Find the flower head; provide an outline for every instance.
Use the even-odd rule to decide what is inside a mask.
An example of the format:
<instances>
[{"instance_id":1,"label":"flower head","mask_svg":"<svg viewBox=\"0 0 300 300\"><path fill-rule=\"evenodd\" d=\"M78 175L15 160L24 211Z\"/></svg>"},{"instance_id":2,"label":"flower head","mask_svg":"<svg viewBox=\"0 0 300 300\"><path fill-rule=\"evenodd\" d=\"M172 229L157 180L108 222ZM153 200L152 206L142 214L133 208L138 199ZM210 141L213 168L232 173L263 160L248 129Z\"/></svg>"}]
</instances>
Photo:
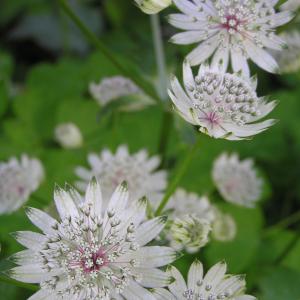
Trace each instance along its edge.
<instances>
[{"instance_id":1,"label":"flower head","mask_svg":"<svg viewBox=\"0 0 300 300\"><path fill-rule=\"evenodd\" d=\"M196 194L186 192L183 188L178 188L172 196L169 201L166 208L171 210L171 217L179 218L187 214L197 214L197 216L210 222L214 220L215 216L215 209L206 196L200 197Z\"/></svg>"},{"instance_id":2,"label":"flower head","mask_svg":"<svg viewBox=\"0 0 300 300\"><path fill-rule=\"evenodd\" d=\"M297 72L300 68L300 32L296 31L291 31L293 32L285 32L280 35L282 39L286 42L287 46L287 48L282 51L278 51L274 52L274 55L277 59L280 69L281 73L290 73Z\"/></svg>"},{"instance_id":3,"label":"flower head","mask_svg":"<svg viewBox=\"0 0 300 300\"><path fill-rule=\"evenodd\" d=\"M142 199L135 202L128 203L128 191L125 183L118 186L107 205L103 202L100 186L96 180L91 180L83 199L71 186L66 189L56 188L54 196L55 204L61 220L56 220L44 212L34 208L28 208L27 214L32 223L40 229L42 233L26 231L14 233L16 240L28 249L15 254L12 259L18 266L8 271L8 275L17 280L32 283L40 283L41 289L34 295L35 299L48 299L108 300L122 296L122 299L153 299L152 295L146 288L162 287L171 282L171 277L157 268L174 261L177 255L174 250L168 247L150 246L144 246L157 236L164 226L166 217L159 217L143 222L145 218L146 200Z\"/></svg>"},{"instance_id":4,"label":"flower head","mask_svg":"<svg viewBox=\"0 0 300 300\"><path fill-rule=\"evenodd\" d=\"M212 225L212 235L213 239L224 242L230 241L234 239L236 235L237 229L235 221L231 215L229 214L224 213L217 209L215 213L216 213L216 217Z\"/></svg>"},{"instance_id":5,"label":"flower head","mask_svg":"<svg viewBox=\"0 0 300 300\"><path fill-rule=\"evenodd\" d=\"M102 106L107 104L112 101L122 97L134 94L138 94L142 93L140 89L130 79L120 76L116 76L112 77L109 77L102 80L97 84L93 82L89 84L89 90L93 98Z\"/></svg>"},{"instance_id":6,"label":"flower head","mask_svg":"<svg viewBox=\"0 0 300 300\"><path fill-rule=\"evenodd\" d=\"M202 263L195 259L189 270L187 278L187 284L178 270L174 267L169 267L168 272L175 280L173 283L168 286L169 291L162 289L155 289L153 293L156 297L156 299L161 300L165 299L174 300L214 300L218 299L231 300L255 300L256 298L249 295L245 295L245 286L246 288L245 276L241 275L231 275L225 274L227 267L225 262L220 262L215 265L203 276L203 267Z\"/></svg>"},{"instance_id":7,"label":"flower head","mask_svg":"<svg viewBox=\"0 0 300 300\"><path fill-rule=\"evenodd\" d=\"M200 66L198 74L195 78L189 65L186 61L183 66L183 76L185 91L181 86L177 78L173 77L171 81L171 88L169 95L180 115L188 122L194 125L199 126L201 131L215 138L223 138L231 140L237 140L250 137L263 131L274 124L274 120L268 120L257 123L257 121L265 117L276 105L276 101L268 102L262 97L258 97L255 90L257 83L256 78L244 78L236 74L225 73L216 66L210 67L204 64Z\"/></svg>"},{"instance_id":8,"label":"flower head","mask_svg":"<svg viewBox=\"0 0 300 300\"><path fill-rule=\"evenodd\" d=\"M249 58L259 66L269 72L277 72L278 66L273 57L265 49L274 49L278 50L282 49L284 42L274 34L275 29L291 20L293 16L292 12L287 11L276 13L274 6L277 1L257 0L259 1L245 0L208 0L204 1L198 0L174 0L175 4L182 13L170 15L169 21L173 26L186 31L173 36L172 41L177 44L183 44L200 43L187 57L191 65L197 65L202 63L211 56L213 56L213 62L223 61L225 70L230 59L234 72L242 71L244 74L249 75L249 69L247 61Z\"/></svg>"},{"instance_id":9,"label":"flower head","mask_svg":"<svg viewBox=\"0 0 300 300\"><path fill-rule=\"evenodd\" d=\"M63 148L70 149L78 148L82 146L83 140L82 135L78 127L73 123L63 123L58 125L55 129L55 138L56 140Z\"/></svg>"},{"instance_id":10,"label":"flower head","mask_svg":"<svg viewBox=\"0 0 300 300\"><path fill-rule=\"evenodd\" d=\"M171 5L172 1L173 0L135 0L136 5L145 13L148 14L154 14L158 13L162 10Z\"/></svg>"},{"instance_id":11,"label":"flower head","mask_svg":"<svg viewBox=\"0 0 300 300\"><path fill-rule=\"evenodd\" d=\"M22 206L28 199L31 193L35 191L39 186L44 177L44 172L43 167L40 161L36 158L30 158L26 155L22 155L20 162L14 157L10 159L7 163L0 163L0 214L6 213L10 213L16 210Z\"/></svg>"},{"instance_id":12,"label":"flower head","mask_svg":"<svg viewBox=\"0 0 300 300\"><path fill-rule=\"evenodd\" d=\"M218 190L225 200L237 204L248 207L253 207L256 201L260 198L262 191L262 186L263 182L261 178L258 177L255 170L253 166L253 162L250 158L240 162L238 155L236 154L229 155L224 153L215 160L212 173L212 176Z\"/></svg>"},{"instance_id":13,"label":"flower head","mask_svg":"<svg viewBox=\"0 0 300 300\"><path fill-rule=\"evenodd\" d=\"M132 200L136 200L146 195L151 201L156 203L160 199L167 184L165 171L156 171L160 163L160 160L158 156L148 157L147 151L143 149L134 154L129 154L127 146L121 145L117 149L115 154L106 149L102 151L99 155L95 154L89 154L88 159L91 169L89 170L82 167L76 167L76 174L82 179L76 184L81 190L85 189L90 179L95 176L101 181L104 198L108 198L118 184L125 180L128 184L131 191L131 196Z\"/></svg>"},{"instance_id":14,"label":"flower head","mask_svg":"<svg viewBox=\"0 0 300 300\"><path fill-rule=\"evenodd\" d=\"M172 223L170 230L170 237L169 237L171 245L174 248L180 250L186 248L187 252L192 253L197 252L200 248L204 246L208 243L209 239L208 237L211 230L210 222L205 219L203 219L193 214L189 214L191 215L186 215L181 218L176 218Z\"/></svg>"}]
</instances>

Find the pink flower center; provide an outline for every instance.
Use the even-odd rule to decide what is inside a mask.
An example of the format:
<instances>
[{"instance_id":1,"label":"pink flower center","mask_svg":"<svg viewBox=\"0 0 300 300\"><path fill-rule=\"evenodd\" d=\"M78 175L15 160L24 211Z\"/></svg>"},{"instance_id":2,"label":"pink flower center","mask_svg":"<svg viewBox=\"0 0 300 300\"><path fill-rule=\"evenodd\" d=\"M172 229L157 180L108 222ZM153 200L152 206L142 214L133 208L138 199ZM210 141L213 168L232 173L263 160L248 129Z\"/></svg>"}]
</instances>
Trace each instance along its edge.
<instances>
[{"instance_id":1,"label":"pink flower center","mask_svg":"<svg viewBox=\"0 0 300 300\"><path fill-rule=\"evenodd\" d=\"M241 23L241 21L236 18L237 17L233 15L229 15L224 18L226 18L226 22L222 24L222 28L224 28L228 31L231 30L238 31L238 27Z\"/></svg>"}]
</instances>

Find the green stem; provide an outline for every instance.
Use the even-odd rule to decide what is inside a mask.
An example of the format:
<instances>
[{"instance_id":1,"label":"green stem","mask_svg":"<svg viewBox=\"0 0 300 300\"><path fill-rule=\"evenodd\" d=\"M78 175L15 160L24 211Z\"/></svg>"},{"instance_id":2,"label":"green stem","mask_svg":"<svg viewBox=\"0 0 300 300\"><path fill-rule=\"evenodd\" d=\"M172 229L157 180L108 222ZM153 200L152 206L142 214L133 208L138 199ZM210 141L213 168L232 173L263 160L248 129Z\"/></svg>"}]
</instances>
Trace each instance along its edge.
<instances>
[{"instance_id":1,"label":"green stem","mask_svg":"<svg viewBox=\"0 0 300 300\"><path fill-rule=\"evenodd\" d=\"M34 291L37 291L39 289L38 286L30 284L20 282L5 276L1 275L0 276L0 282L6 283L12 285L23 288Z\"/></svg>"},{"instance_id":2,"label":"green stem","mask_svg":"<svg viewBox=\"0 0 300 300\"><path fill-rule=\"evenodd\" d=\"M167 146L169 141L170 135L171 130L173 121L173 116L172 112L166 110L163 112L161 128L160 133L159 139L158 152L160 153L161 157L161 164L162 168L165 164L166 160L166 154Z\"/></svg>"},{"instance_id":3,"label":"green stem","mask_svg":"<svg viewBox=\"0 0 300 300\"><path fill-rule=\"evenodd\" d=\"M159 17L158 13L150 16L151 20L151 25L153 37L153 41L155 53L157 67L159 78L159 93L162 99L166 101L167 97L167 76L166 65L164 48L163 43L161 30Z\"/></svg>"},{"instance_id":4,"label":"green stem","mask_svg":"<svg viewBox=\"0 0 300 300\"><path fill-rule=\"evenodd\" d=\"M110 60L113 65L119 70L121 74L129 78L134 82L149 96L159 104L161 105L160 99L156 93L142 77L138 74L132 74L136 72L128 68L128 66L124 67L114 53L109 49L99 40L95 34L90 31L80 19L72 10L67 1L68 0L58 0L61 6L64 11L72 20L77 26L84 35L88 41L92 44L101 52L102 52L105 57Z\"/></svg>"},{"instance_id":5,"label":"green stem","mask_svg":"<svg viewBox=\"0 0 300 300\"><path fill-rule=\"evenodd\" d=\"M297 212L293 214L282 220L276 224L271 226L267 228L266 227L265 233L267 233L273 230L274 229L284 229L300 221L300 211L297 211Z\"/></svg>"},{"instance_id":6,"label":"green stem","mask_svg":"<svg viewBox=\"0 0 300 300\"><path fill-rule=\"evenodd\" d=\"M175 174L175 176L164 196L155 213L156 216L160 215L167 204L170 198L174 192L183 176L187 170L188 167L196 151L199 147L200 143L200 139L198 139L198 140L193 146L188 149L185 157L182 162L179 166Z\"/></svg>"}]
</instances>

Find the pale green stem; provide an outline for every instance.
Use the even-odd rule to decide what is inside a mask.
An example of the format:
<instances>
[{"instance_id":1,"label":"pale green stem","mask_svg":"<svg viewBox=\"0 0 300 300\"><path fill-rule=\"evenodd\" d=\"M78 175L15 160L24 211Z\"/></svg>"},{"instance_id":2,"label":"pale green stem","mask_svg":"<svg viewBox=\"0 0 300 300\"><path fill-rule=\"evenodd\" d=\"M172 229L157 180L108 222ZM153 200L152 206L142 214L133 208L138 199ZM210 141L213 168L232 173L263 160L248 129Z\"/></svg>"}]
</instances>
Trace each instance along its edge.
<instances>
[{"instance_id":1,"label":"pale green stem","mask_svg":"<svg viewBox=\"0 0 300 300\"><path fill-rule=\"evenodd\" d=\"M158 73L159 79L159 94L162 100L166 101L167 97L167 77L166 64L164 48L160 23L159 15L158 14L154 14L150 16L151 20L151 24L155 54Z\"/></svg>"},{"instance_id":2,"label":"pale green stem","mask_svg":"<svg viewBox=\"0 0 300 300\"><path fill-rule=\"evenodd\" d=\"M200 144L200 139L198 139L198 140L193 146L188 149L185 157L177 169L175 175L166 192L155 213L156 216L160 215L167 204L171 196L172 196L180 181L186 172L191 161L195 153L198 149Z\"/></svg>"}]
</instances>

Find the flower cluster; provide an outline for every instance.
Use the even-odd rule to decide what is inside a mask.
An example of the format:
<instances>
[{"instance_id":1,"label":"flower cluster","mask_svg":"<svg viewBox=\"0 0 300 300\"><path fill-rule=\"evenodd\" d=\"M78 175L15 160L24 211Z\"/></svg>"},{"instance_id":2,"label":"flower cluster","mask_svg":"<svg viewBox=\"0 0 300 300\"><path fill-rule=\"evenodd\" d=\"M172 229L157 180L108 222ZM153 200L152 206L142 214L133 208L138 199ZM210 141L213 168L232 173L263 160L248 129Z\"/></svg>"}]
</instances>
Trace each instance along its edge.
<instances>
[{"instance_id":1,"label":"flower cluster","mask_svg":"<svg viewBox=\"0 0 300 300\"><path fill-rule=\"evenodd\" d=\"M103 201L100 184L95 180L91 180L84 197L71 187L66 189L56 188L54 196L55 204L61 220L57 220L40 210L33 208L27 208L27 214L32 223L40 229L42 233L26 231L16 232L14 235L18 242L28 249L15 254L11 259L19 266L8 271L9 276L20 281L32 283L39 283L41 288L31 299L73 299L108 300L121 297L127 299L153 299L152 294L145 288L154 288L166 286L171 283L172 279L170 275L160 270L159 267L169 264L176 258L177 254L171 247L145 246L158 235L163 228L166 221L166 217L158 217L144 222L147 202L144 198L133 202L129 201L129 196L126 182L119 185L112 195L109 201Z\"/></svg>"},{"instance_id":2,"label":"flower cluster","mask_svg":"<svg viewBox=\"0 0 300 300\"><path fill-rule=\"evenodd\" d=\"M183 64L183 77L185 89L182 88L177 78L173 77L171 80L171 88L169 91L169 95L179 114L188 122L196 126L199 126L199 130L215 138L224 138L230 140L238 140L248 138L265 130L273 124L274 120L267 120L260 122L256 122L263 118L272 111L276 104L275 101L268 102L264 97L258 97L255 91L257 83L256 77L250 79L242 77L238 74L225 73L217 66L200 65L198 75L194 76L188 61Z\"/></svg>"},{"instance_id":3,"label":"flower cluster","mask_svg":"<svg viewBox=\"0 0 300 300\"><path fill-rule=\"evenodd\" d=\"M224 198L226 200L233 203L247 207L254 207L255 203L260 197L262 193L262 186L263 182L261 178L258 177L256 172L253 166L253 162L250 158L243 161L240 161L237 154L228 155L227 153L223 153L215 160L213 168L212 175L214 181L220 193Z\"/></svg>"},{"instance_id":4,"label":"flower cluster","mask_svg":"<svg viewBox=\"0 0 300 300\"><path fill-rule=\"evenodd\" d=\"M34 192L39 186L44 177L44 172L43 167L40 161L36 158L30 158L25 154L21 157L20 161L13 157L7 162L0 163L0 214L10 213L16 210L22 206L28 199L32 192Z\"/></svg>"},{"instance_id":5,"label":"flower cluster","mask_svg":"<svg viewBox=\"0 0 300 300\"><path fill-rule=\"evenodd\" d=\"M118 184L125 180L128 184L131 191L131 199L136 200L145 195L155 204L162 196L167 184L167 174L165 170L156 171L160 164L160 160L158 156L149 157L148 152L144 149L141 150L134 154L130 154L126 145L122 145L117 148L115 155L110 150L106 149L99 154L92 153L88 155L88 160L91 170L81 167L77 167L75 171L81 180L76 183L79 189L84 191L90 179L95 175L101 182L104 199L108 199L109 195L111 194Z\"/></svg>"},{"instance_id":6,"label":"flower cluster","mask_svg":"<svg viewBox=\"0 0 300 300\"><path fill-rule=\"evenodd\" d=\"M277 1L272 1L260 0L256 1L248 0L228 0L224 1L216 0L208 0L204 1L192 0L174 0L175 4L182 13L178 14L173 14L169 16L169 21L173 26L186 31L173 36L172 41L177 44L183 44L200 43L187 57L191 65L198 65L202 63L211 56L213 56L213 63L224 62L224 68L226 69L230 59L231 65L235 72L242 71L245 75L249 76L249 67L247 61L249 58L264 70L271 72L278 72L278 66L275 60L269 53L267 49L281 50L285 43L274 33L276 28L290 21L294 15L291 12L285 11L277 13L274 7Z\"/></svg>"},{"instance_id":7,"label":"flower cluster","mask_svg":"<svg viewBox=\"0 0 300 300\"><path fill-rule=\"evenodd\" d=\"M203 276L203 266L201 262L195 259L189 270L186 283L179 271L174 267L168 268L168 273L176 280L168 286L169 291L165 289L155 289L153 292L157 300L197 300L195 299L203 300L223 299L230 300L255 300L256 298L249 295L245 295L245 288L246 284L244 275L225 275L227 267L225 262L220 262L215 265Z\"/></svg>"}]
</instances>

